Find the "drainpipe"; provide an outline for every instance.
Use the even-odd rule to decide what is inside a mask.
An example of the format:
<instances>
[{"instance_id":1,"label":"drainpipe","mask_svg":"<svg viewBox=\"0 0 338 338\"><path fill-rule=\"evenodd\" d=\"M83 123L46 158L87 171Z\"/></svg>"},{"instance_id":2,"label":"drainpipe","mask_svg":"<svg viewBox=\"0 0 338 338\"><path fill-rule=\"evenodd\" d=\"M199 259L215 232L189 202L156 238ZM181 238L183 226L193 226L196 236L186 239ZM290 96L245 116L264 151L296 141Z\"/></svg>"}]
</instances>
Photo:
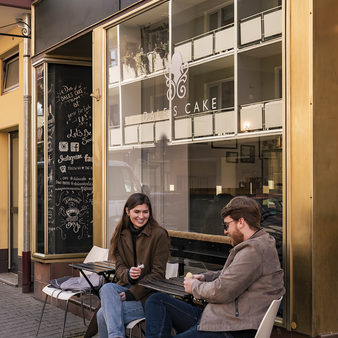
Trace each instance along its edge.
<instances>
[{"instance_id":1,"label":"drainpipe","mask_svg":"<svg viewBox=\"0 0 338 338\"><path fill-rule=\"evenodd\" d=\"M23 127L24 147L24 171L23 184L24 182L23 191L23 240L22 265L22 292L27 293L31 291L31 262L30 239L30 165L30 135L31 113L30 77L30 39L24 38L23 72L23 83L24 105L24 123ZM30 27L30 14L25 14L23 21Z\"/></svg>"}]
</instances>

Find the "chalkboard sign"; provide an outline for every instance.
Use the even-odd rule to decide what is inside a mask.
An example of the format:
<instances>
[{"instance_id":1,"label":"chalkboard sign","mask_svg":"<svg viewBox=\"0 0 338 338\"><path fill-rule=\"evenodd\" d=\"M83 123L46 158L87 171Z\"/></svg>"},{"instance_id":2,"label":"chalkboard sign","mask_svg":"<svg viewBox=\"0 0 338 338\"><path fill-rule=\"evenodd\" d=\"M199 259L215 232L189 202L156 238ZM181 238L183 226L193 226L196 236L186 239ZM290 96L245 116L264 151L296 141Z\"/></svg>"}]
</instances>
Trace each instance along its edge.
<instances>
[{"instance_id":1,"label":"chalkboard sign","mask_svg":"<svg viewBox=\"0 0 338 338\"><path fill-rule=\"evenodd\" d=\"M93 192L92 187L93 183L92 172L92 100L90 96L92 84L91 67L57 64L48 64L48 71L48 155L47 159L48 175L48 252L52 254L86 252L92 247L93 227Z\"/></svg>"}]
</instances>

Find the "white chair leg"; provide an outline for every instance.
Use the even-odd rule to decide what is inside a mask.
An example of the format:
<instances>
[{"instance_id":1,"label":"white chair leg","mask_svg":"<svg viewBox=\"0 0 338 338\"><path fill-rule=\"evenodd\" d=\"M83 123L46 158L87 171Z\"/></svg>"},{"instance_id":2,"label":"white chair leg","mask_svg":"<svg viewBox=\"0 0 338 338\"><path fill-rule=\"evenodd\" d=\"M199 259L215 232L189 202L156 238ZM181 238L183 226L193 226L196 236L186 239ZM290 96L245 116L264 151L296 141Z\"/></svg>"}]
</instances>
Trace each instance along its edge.
<instances>
[{"instance_id":1,"label":"white chair leg","mask_svg":"<svg viewBox=\"0 0 338 338\"><path fill-rule=\"evenodd\" d=\"M47 301L48 297L47 293L45 299L44 304L42 310L40 319L36 335L37 338L38 336L38 335L40 327L42 320L43 315Z\"/></svg>"},{"instance_id":2,"label":"white chair leg","mask_svg":"<svg viewBox=\"0 0 338 338\"><path fill-rule=\"evenodd\" d=\"M80 298L81 302L82 314L83 321L85 326L86 326L85 316L84 311L83 300L83 296L81 293Z\"/></svg>"},{"instance_id":3,"label":"white chair leg","mask_svg":"<svg viewBox=\"0 0 338 338\"><path fill-rule=\"evenodd\" d=\"M64 320L63 328L61 338L63 338L65 329L67 314L68 310L69 298L66 302L66 307L65 311Z\"/></svg>"}]
</instances>

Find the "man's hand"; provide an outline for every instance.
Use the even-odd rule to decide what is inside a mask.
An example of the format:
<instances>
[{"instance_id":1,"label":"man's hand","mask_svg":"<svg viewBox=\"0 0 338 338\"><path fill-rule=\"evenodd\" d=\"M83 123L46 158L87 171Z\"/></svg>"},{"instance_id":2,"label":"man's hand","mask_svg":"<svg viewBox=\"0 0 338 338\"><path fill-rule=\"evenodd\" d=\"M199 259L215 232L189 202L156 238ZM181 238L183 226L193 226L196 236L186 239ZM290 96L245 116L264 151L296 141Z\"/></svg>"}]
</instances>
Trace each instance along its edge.
<instances>
[{"instance_id":1,"label":"man's hand","mask_svg":"<svg viewBox=\"0 0 338 338\"><path fill-rule=\"evenodd\" d=\"M188 294L192 294L192 290L191 286L194 281L194 279L192 278L185 278L184 281L184 286L185 292L190 293Z\"/></svg>"},{"instance_id":2,"label":"man's hand","mask_svg":"<svg viewBox=\"0 0 338 338\"><path fill-rule=\"evenodd\" d=\"M196 279L200 281L205 281L205 276L202 274L195 274L191 276L193 277L188 278L190 277L184 279L184 287L186 292L190 294L192 294L192 287L191 289L192 284L194 281Z\"/></svg>"},{"instance_id":3,"label":"man's hand","mask_svg":"<svg viewBox=\"0 0 338 338\"><path fill-rule=\"evenodd\" d=\"M205 276L202 274L195 274L191 277L194 279L196 279L200 281L205 281Z\"/></svg>"},{"instance_id":4,"label":"man's hand","mask_svg":"<svg viewBox=\"0 0 338 338\"><path fill-rule=\"evenodd\" d=\"M130 278L134 279L138 279L140 277L142 269L138 267L131 267L129 271L129 274Z\"/></svg>"}]
</instances>

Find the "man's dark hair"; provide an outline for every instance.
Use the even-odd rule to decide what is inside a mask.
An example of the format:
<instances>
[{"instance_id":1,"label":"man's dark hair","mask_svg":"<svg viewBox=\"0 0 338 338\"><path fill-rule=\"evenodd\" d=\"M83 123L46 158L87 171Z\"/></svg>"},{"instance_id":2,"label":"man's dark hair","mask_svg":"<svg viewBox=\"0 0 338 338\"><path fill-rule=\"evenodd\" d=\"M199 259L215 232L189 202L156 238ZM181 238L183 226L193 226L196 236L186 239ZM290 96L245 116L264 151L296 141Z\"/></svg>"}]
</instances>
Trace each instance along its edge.
<instances>
[{"instance_id":1,"label":"man's dark hair","mask_svg":"<svg viewBox=\"0 0 338 338\"><path fill-rule=\"evenodd\" d=\"M241 217L245 220L251 229L256 230L260 229L260 222L261 216L259 206L255 200L246 196L237 196L232 199L221 211L221 215L223 219L229 215L233 220L238 221Z\"/></svg>"}]
</instances>

